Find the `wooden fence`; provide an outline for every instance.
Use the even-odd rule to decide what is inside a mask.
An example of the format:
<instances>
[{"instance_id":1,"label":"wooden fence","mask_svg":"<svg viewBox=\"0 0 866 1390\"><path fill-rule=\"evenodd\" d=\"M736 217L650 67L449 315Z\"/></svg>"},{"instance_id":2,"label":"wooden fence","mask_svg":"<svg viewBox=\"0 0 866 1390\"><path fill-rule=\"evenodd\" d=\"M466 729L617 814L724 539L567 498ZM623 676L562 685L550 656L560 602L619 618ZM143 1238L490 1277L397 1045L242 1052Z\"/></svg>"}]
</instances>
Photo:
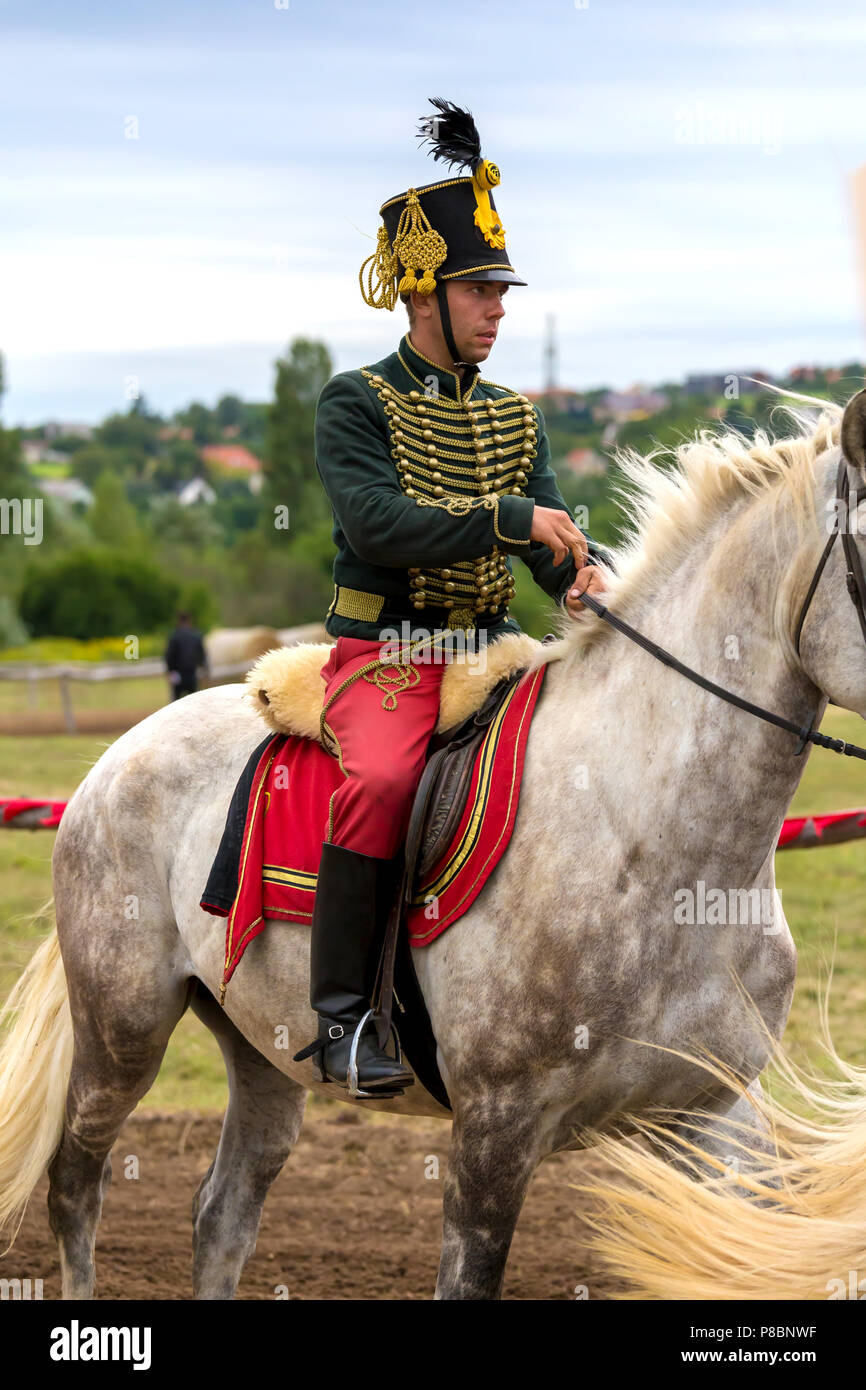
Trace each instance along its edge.
<instances>
[{"instance_id":1,"label":"wooden fence","mask_svg":"<svg viewBox=\"0 0 866 1390\"><path fill-rule=\"evenodd\" d=\"M26 684L28 706L31 712L38 708L40 687L46 682L58 682L64 730L71 735L80 732L81 721L76 715L73 687L77 683L90 685L167 676L165 661L160 657L149 657L132 661L40 663L10 662L0 664L0 681ZM265 649L276 645L291 646L302 642L328 640L323 625L318 622L273 632L274 639L261 645L261 650L249 652L240 660L210 663L208 677L202 682L203 688L242 678ZM226 644L214 642L214 649L218 650Z\"/></svg>"}]
</instances>

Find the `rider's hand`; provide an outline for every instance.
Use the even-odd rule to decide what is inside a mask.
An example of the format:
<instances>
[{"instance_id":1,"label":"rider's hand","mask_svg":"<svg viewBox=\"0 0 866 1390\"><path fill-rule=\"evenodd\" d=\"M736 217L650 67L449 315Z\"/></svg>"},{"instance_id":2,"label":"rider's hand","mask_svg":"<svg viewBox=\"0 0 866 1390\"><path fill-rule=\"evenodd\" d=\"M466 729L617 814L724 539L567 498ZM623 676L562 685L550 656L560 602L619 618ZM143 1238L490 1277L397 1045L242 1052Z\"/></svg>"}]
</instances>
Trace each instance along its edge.
<instances>
[{"instance_id":1,"label":"rider's hand","mask_svg":"<svg viewBox=\"0 0 866 1390\"><path fill-rule=\"evenodd\" d=\"M570 614L574 617L585 607L578 596L581 592L587 592L594 597L606 591L606 582L604 570L596 565L590 564L578 569L574 585L569 591L566 598L566 606Z\"/></svg>"},{"instance_id":2,"label":"rider's hand","mask_svg":"<svg viewBox=\"0 0 866 1390\"><path fill-rule=\"evenodd\" d=\"M541 507L537 503L534 509L530 539L547 545L553 552L555 564L559 564L571 553L578 570L588 562L588 549L586 539L566 512L558 509Z\"/></svg>"}]
</instances>

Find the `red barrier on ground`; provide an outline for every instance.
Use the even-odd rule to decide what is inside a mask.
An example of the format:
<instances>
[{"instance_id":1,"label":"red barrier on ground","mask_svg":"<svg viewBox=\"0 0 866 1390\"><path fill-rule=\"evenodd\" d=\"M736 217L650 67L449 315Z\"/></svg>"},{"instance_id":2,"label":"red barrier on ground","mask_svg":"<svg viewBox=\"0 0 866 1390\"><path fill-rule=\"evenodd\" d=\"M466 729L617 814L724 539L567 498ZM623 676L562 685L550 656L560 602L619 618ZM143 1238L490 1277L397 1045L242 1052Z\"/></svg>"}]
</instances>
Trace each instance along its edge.
<instances>
[{"instance_id":1,"label":"red barrier on ground","mask_svg":"<svg viewBox=\"0 0 866 1390\"><path fill-rule=\"evenodd\" d=\"M0 824L14 828L56 828L68 803L64 801L48 801L23 798L0 799Z\"/></svg>"},{"instance_id":2,"label":"red barrier on ground","mask_svg":"<svg viewBox=\"0 0 866 1390\"><path fill-rule=\"evenodd\" d=\"M859 838L866 838L866 808L829 814L796 817L785 819L776 849L804 848L844 842ZM11 828L57 828L68 801L48 801L23 798L0 799L0 826Z\"/></svg>"},{"instance_id":3,"label":"red barrier on ground","mask_svg":"<svg viewBox=\"0 0 866 1390\"><path fill-rule=\"evenodd\" d=\"M860 809L828 814L790 818L784 822L777 849L812 847L843 842L866 837L866 810Z\"/></svg>"}]
</instances>

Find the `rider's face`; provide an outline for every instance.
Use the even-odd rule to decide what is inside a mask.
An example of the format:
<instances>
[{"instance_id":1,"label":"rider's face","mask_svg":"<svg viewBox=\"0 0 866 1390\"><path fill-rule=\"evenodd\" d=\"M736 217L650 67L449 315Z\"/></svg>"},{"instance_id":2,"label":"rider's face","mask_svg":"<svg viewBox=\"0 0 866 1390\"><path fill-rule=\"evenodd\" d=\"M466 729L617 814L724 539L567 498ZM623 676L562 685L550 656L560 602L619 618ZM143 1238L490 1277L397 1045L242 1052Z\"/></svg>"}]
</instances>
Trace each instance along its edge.
<instances>
[{"instance_id":1,"label":"rider's face","mask_svg":"<svg viewBox=\"0 0 866 1390\"><path fill-rule=\"evenodd\" d=\"M450 281L447 288L448 304L453 336L462 362L479 363L487 358L496 339L500 322L506 312L503 301L508 286L499 282L467 280Z\"/></svg>"}]
</instances>

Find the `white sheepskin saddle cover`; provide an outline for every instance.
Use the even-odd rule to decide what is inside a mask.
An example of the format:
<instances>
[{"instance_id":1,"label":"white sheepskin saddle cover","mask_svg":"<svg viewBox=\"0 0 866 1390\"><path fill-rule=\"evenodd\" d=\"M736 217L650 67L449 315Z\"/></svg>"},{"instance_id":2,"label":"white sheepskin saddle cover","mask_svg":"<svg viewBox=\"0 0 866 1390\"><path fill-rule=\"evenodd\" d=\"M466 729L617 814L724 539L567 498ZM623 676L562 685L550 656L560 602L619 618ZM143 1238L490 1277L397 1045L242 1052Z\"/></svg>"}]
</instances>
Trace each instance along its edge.
<instances>
[{"instance_id":1,"label":"white sheepskin saddle cover","mask_svg":"<svg viewBox=\"0 0 866 1390\"><path fill-rule=\"evenodd\" d=\"M332 650L332 643L301 643L294 646L275 649L260 658L246 676L247 696L274 732L298 735L318 740L325 685L320 673ZM539 641L523 633L505 635L474 652L456 654L446 665L441 686L438 732L453 728L481 707L490 691L502 680L524 668L538 664L542 651L549 652Z\"/></svg>"}]
</instances>

